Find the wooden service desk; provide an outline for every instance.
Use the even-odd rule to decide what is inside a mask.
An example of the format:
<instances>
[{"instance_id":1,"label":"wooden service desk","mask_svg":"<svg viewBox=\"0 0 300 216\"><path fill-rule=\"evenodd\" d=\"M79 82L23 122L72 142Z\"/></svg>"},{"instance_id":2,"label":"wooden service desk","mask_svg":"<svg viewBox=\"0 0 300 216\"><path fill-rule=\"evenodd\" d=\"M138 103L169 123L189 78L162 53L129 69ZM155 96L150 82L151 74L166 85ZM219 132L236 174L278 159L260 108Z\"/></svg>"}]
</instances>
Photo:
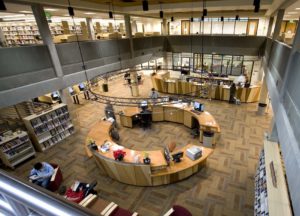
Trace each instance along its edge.
<instances>
[{"instance_id":1,"label":"wooden service desk","mask_svg":"<svg viewBox=\"0 0 300 216\"><path fill-rule=\"evenodd\" d=\"M207 88L211 89L209 97L212 99L229 101L230 91L230 87L225 85L218 85L214 84L210 85L208 83L204 83L200 84L199 82L188 82L184 80L178 79L170 79L170 72L165 72L167 73L157 74L151 77L153 87L158 91L163 93L174 94L187 94L195 96L201 96L201 89L203 90ZM259 85L253 85L248 88L237 88L236 97L242 102L247 103L254 102L258 102L261 88ZM203 77L202 80L205 81L232 81L231 79L227 78L218 77L208 78Z\"/></svg>"},{"instance_id":2,"label":"wooden service desk","mask_svg":"<svg viewBox=\"0 0 300 216\"><path fill-rule=\"evenodd\" d=\"M166 161L162 150L156 150L146 151L148 153L151 160L151 164L147 165L142 162L144 153L145 151L138 151L121 147L127 153L122 161L115 161L113 155L113 149L121 146L112 141L109 133L112 127L111 123L107 121L100 121L94 125L88 134L85 145L88 156L92 156L94 157L101 172L120 182L133 185L142 186L153 186L167 184L182 180L190 176L196 172L202 167L204 166L207 158L213 151L213 149L202 147L202 157L194 161L185 156L187 148L194 146L189 144L181 148L176 149L174 152L183 151L184 155L181 162L178 163L170 162L169 167ZM89 149L89 139L93 139L99 148L104 143L108 141L110 144L110 151L103 153L102 151ZM140 155L139 162L135 161L135 155Z\"/></svg>"},{"instance_id":3,"label":"wooden service desk","mask_svg":"<svg viewBox=\"0 0 300 216\"><path fill-rule=\"evenodd\" d=\"M153 105L149 108L152 110L152 121L155 122L164 121L168 121L183 124L191 129L195 120L199 123L200 129L200 134L199 138L201 143L203 140L203 131L210 131L216 133L213 140L213 144L217 143L216 142L216 135L222 132L219 125L214 118L210 113L206 111L197 113L192 112L193 108L187 105L188 104L178 103L179 104L159 105ZM128 107L123 110L123 114L120 115L121 125L125 127L133 127L132 121L134 116L138 115L140 113L140 109L136 107Z\"/></svg>"}]
</instances>

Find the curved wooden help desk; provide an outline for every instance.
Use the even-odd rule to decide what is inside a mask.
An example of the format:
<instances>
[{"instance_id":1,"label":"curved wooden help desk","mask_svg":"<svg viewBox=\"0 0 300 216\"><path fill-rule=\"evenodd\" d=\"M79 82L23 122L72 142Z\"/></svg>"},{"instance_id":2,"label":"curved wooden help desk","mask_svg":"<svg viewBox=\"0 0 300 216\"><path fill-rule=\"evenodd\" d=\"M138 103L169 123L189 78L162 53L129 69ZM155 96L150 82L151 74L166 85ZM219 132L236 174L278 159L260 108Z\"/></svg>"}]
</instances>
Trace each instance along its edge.
<instances>
[{"instance_id":1,"label":"curved wooden help desk","mask_svg":"<svg viewBox=\"0 0 300 216\"><path fill-rule=\"evenodd\" d=\"M197 172L202 167L205 165L207 157L214 151L209 148L202 147L202 157L194 161L185 156L186 149L194 145L189 144L176 150L175 152L179 151L183 151L184 155L181 162L177 163L171 162L168 167L167 163L161 150L147 151L152 164L148 165L142 163L143 152L125 148L122 150L126 152L126 155L122 161L115 161L113 155L113 148L120 146L113 142L109 134L112 127L111 123L107 121L100 121L95 124L88 134L85 148L89 156L94 156L99 167L102 172L105 173L112 178L123 183L140 186L153 186L167 184L179 181L188 177ZM91 138L96 142L97 146L101 146L104 142L109 141L110 143L110 150L106 153L96 150L89 150L88 143ZM135 155L141 155L139 163L135 161Z\"/></svg>"},{"instance_id":2,"label":"curved wooden help desk","mask_svg":"<svg viewBox=\"0 0 300 216\"><path fill-rule=\"evenodd\" d=\"M196 82L188 82L183 80L177 79L173 79L169 77L169 72L158 75L154 75L151 77L153 86L156 90L163 93L176 94L190 94L193 96L201 96L201 89L208 91L211 99L222 100L228 101L230 94L230 87L226 85L219 85L213 84L210 88L207 84L203 84ZM257 85L253 85L248 88L237 88L236 97L242 102L256 102L259 100L259 96L261 87ZM230 81L230 78L222 78L216 77L210 79L217 81ZM203 80L208 79L210 78L203 78Z\"/></svg>"},{"instance_id":3,"label":"curved wooden help desk","mask_svg":"<svg viewBox=\"0 0 300 216\"><path fill-rule=\"evenodd\" d=\"M192 128L195 120L199 123L200 129L200 134L199 138L201 143L203 140L203 132L207 131L216 133L213 140L213 144L215 144L217 135L221 132L220 127L213 117L210 113L206 111L197 113L191 111L194 109L186 104L179 103L178 104L162 105L154 105L149 108L152 110L152 121L155 122L163 121L167 121L184 124L186 127ZM123 114L120 114L120 121L122 126L129 127L133 127L132 121L133 117L140 113L140 109L136 107L129 107L123 110Z\"/></svg>"}]
</instances>

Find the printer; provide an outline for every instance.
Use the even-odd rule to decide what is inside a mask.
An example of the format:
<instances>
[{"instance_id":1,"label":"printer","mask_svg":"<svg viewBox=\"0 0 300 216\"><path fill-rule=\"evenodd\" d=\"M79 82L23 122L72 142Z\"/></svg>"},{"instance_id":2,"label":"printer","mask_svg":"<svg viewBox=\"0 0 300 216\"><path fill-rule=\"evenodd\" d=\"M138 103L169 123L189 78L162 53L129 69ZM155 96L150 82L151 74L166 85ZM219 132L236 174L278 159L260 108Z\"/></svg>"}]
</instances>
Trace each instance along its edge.
<instances>
[{"instance_id":1,"label":"printer","mask_svg":"<svg viewBox=\"0 0 300 216\"><path fill-rule=\"evenodd\" d=\"M196 160L202 156L202 148L195 146L191 147L186 150L186 154L188 158L189 157L192 160Z\"/></svg>"}]
</instances>

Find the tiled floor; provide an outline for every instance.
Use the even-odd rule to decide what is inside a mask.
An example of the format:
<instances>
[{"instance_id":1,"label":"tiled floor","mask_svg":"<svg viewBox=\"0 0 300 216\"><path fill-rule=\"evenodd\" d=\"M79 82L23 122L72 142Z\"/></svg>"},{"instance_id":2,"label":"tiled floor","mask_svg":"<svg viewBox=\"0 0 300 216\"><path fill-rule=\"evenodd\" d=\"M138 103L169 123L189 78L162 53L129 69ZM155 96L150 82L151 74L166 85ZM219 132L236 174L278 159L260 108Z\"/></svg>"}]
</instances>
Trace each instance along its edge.
<instances>
[{"instance_id":1,"label":"tiled floor","mask_svg":"<svg viewBox=\"0 0 300 216\"><path fill-rule=\"evenodd\" d=\"M94 160L86 157L84 150L84 142L87 134L92 125L102 117L104 105L82 99L83 105L69 105L77 132L72 137L43 153L39 153L36 158L21 165L12 173L25 179L31 167L37 161L45 161L58 163L62 169L64 177L63 184L69 186L76 179L88 182L96 179L98 183L97 188L100 196L104 199L118 203L121 207L135 211L142 215L149 216L161 215L165 212L174 204L182 205L191 211L195 216L206 215L253 215L254 187L254 176L259 154L263 144L264 132L268 129L273 115L256 116L257 104L232 105L225 102L203 100L207 111L213 114L220 125L222 132L213 154L207 161L207 166L198 173L183 181L171 185L154 187L138 187L123 184L100 174ZM160 123L154 123L152 129L144 131L138 128L131 129L120 128L121 144L127 147L138 149L155 149L159 148L171 140L175 140L179 146L188 143L200 144L191 137L189 129L180 124L164 122ZM121 78L111 82L109 95L122 96L130 96L130 89L124 84ZM147 96L151 87L150 79L146 77L140 91L142 96ZM123 107L117 107L117 111Z\"/></svg>"}]
</instances>

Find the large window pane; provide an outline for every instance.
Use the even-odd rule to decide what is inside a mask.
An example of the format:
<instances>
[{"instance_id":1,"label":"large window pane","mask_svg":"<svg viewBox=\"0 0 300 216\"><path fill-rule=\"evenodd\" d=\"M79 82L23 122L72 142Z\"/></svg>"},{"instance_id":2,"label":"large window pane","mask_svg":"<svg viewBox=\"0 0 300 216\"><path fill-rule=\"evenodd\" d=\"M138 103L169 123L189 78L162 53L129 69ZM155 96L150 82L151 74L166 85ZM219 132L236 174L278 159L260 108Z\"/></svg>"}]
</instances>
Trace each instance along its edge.
<instances>
[{"instance_id":1,"label":"large window pane","mask_svg":"<svg viewBox=\"0 0 300 216\"><path fill-rule=\"evenodd\" d=\"M173 69L176 70L181 70L181 53L173 53Z\"/></svg>"},{"instance_id":2,"label":"large window pane","mask_svg":"<svg viewBox=\"0 0 300 216\"><path fill-rule=\"evenodd\" d=\"M212 34L222 34L223 22L222 22L217 19L213 19L212 22Z\"/></svg>"},{"instance_id":3,"label":"large window pane","mask_svg":"<svg viewBox=\"0 0 300 216\"><path fill-rule=\"evenodd\" d=\"M232 66L231 75L237 76L241 74L242 72L242 66L243 60L243 56L233 56L233 61Z\"/></svg>"},{"instance_id":4,"label":"large window pane","mask_svg":"<svg viewBox=\"0 0 300 216\"><path fill-rule=\"evenodd\" d=\"M214 74L219 74L217 75L221 74L222 64L222 55L213 55L213 60L211 72Z\"/></svg>"},{"instance_id":5,"label":"large window pane","mask_svg":"<svg viewBox=\"0 0 300 216\"><path fill-rule=\"evenodd\" d=\"M212 55L210 54L204 54L204 56L203 60L204 64L203 67L204 71L211 71L212 61Z\"/></svg>"},{"instance_id":6,"label":"large window pane","mask_svg":"<svg viewBox=\"0 0 300 216\"><path fill-rule=\"evenodd\" d=\"M204 19L204 25L203 30L204 34L211 34L211 20L209 19Z\"/></svg>"},{"instance_id":7,"label":"large window pane","mask_svg":"<svg viewBox=\"0 0 300 216\"><path fill-rule=\"evenodd\" d=\"M234 28L235 22L233 21L224 21L223 32L223 34L234 34Z\"/></svg>"},{"instance_id":8,"label":"large window pane","mask_svg":"<svg viewBox=\"0 0 300 216\"><path fill-rule=\"evenodd\" d=\"M246 35L247 25L247 21L241 20L242 21L237 21L236 23L235 30L235 34L242 35Z\"/></svg>"},{"instance_id":9,"label":"large window pane","mask_svg":"<svg viewBox=\"0 0 300 216\"><path fill-rule=\"evenodd\" d=\"M223 75L227 75L231 74L232 58L232 56L230 55L224 55L223 57L223 61L222 65L223 65L221 74Z\"/></svg>"},{"instance_id":10,"label":"large window pane","mask_svg":"<svg viewBox=\"0 0 300 216\"><path fill-rule=\"evenodd\" d=\"M202 55L197 53L195 53L194 56L194 71L197 72L201 72L202 66Z\"/></svg>"}]
</instances>

